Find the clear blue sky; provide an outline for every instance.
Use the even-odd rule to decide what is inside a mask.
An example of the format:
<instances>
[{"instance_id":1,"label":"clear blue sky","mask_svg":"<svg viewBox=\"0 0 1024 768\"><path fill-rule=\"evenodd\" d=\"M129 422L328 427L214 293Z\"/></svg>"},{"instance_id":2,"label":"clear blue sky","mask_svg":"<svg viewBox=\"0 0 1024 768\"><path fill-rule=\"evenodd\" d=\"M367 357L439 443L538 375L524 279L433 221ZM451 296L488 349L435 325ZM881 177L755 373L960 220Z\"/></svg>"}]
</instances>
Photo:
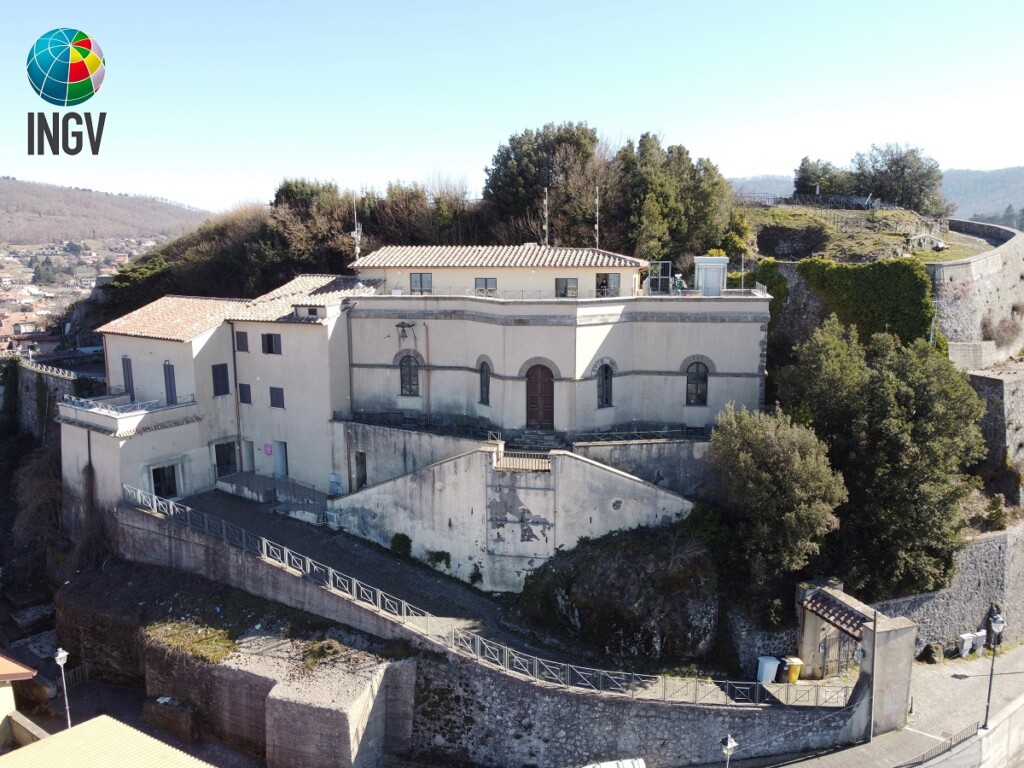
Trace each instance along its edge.
<instances>
[{"instance_id":1,"label":"clear blue sky","mask_svg":"<svg viewBox=\"0 0 1024 768\"><path fill-rule=\"evenodd\" d=\"M298 176L336 181L342 188L384 187L389 180L424 181L438 175L464 181L472 197L479 196L487 163L510 134L548 122L585 121L615 146L648 130L713 161L727 175L790 174L804 154L842 164L873 143L899 142L919 146L945 168L990 169L1024 165L1024 135L1019 118L1024 70L1024 4L1020 0L841 2L662 2L456 1L408 2L170 0L166 2L107 0L79 3L40 1L5 4L0 31L0 175L115 192L151 194L218 211L250 200L269 200L281 178ZM26 148L26 113L54 111L31 91L24 68L28 52L38 35L58 26L78 27L97 39L107 59L106 81L96 97L74 110L108 114L100 155L29 157Z\"/></svg>"}]
</instances>

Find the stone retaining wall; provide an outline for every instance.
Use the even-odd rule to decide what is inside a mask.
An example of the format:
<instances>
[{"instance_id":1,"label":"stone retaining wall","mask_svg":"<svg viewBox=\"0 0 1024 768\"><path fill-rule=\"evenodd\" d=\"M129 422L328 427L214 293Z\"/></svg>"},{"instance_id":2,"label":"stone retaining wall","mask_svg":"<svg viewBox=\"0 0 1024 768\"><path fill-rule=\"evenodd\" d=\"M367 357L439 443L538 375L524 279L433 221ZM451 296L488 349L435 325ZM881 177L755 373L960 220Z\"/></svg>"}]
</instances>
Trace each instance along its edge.
<instances>
[{"instance_id":1,"label":"stone retaining wall","mask_svg":"<svg viewBox=\"0 0 1024 768\"><path fill-rule=\"evenodd\" d=\"M1019 350L1024 336L1019 329L1024 307L1024 235L1012 229L995 225L952 219L949 224L952 231L994 240L1002 244L968 259L926 265L932 279L939 329L950 342L950 357L957 366L965 369L986 367L1005 359ZM1016 327L1017 331L1009 334L1002 345L998 345L982 331L984 326L997 327L1004 322L1007 328Z\"/></svg>"},{"instance_id":2,"label":"stone retaining wall","mask_svg":"<svg viewBox=\"0 0 1024 768\"><path fill-rule=\"evenodd\" d=\"M617 756L643 756L651 768L707 762L721 756L716 743L727 730L748 749L744 757L795 752L830 746L859 737L850 731L856 705L845 709L802 707L697 706L633 700L619 696L586 693L539 685L488 668L462 656L441 651L410 628L330 592L288 570L246 554L217 539L134 509L120 508L113 512L117 532L113 546L126 559L179 569L235 586L260 596L331 619L385 639L402 638L429 652L416 661L415 688L409 679L388 694L386 724L399 730L386 733L387 744L410 747L415 755L444 755L446 759L481 760L497 768L520 768L525 765L570 765ZM404 684L406 706L414 689L415 709L404 714L399 706Z\"/></svg>"},{"instance_id":3,"label":"stone retaining wall","mask_svg":"<svg viewBox=\"0 0 1024 768\"><path fill-rule=\"evenodd\" d=\"M941 642L949 648L956 644L958 634L984 629L992 602L999 604L1005 616L1024 616L1024 523L1020 523L1005 532L985 534L974 539L956 558L956 572L950 587L941 590L877 603L874 607L888 616L905 616L918 624L917 648L921 648L927 642ZM1010 622L1005 633L1005 642L1017 643L1024 639L1024 629L1019 622Z\"/></svg>"}]
</instances>

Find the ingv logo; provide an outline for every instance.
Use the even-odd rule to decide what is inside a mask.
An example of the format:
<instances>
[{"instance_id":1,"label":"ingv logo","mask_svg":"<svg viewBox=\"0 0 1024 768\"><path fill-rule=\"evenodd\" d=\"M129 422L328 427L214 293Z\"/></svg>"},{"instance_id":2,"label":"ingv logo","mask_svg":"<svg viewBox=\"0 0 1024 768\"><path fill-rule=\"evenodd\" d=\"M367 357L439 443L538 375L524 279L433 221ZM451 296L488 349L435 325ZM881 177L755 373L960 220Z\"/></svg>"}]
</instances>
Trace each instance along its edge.
<instances>
[{"instance_id":1,"label":"ingv logo","mask_svg":"<svg viewBox=\"0 0 1024 768\"><path fill-rule=\"evenodd\" d=\"M29 52L27 63L28 78L33 89L44 101L62 107L78 105L88 100L99 90L105 75L105 60L101 49L94 39L80 30L69 28L57 28L46 33L37 40ZM91 113L66 112L63 116L58 112L53 112L51 117L44 113L28 113L28 155L59 154L62 149L65 154L76 155L83 149L83 132L81 128L84 121L90 150L93 155L98 154L107 113L100 113L95 124Z\"/></svg>"}]
</instances>

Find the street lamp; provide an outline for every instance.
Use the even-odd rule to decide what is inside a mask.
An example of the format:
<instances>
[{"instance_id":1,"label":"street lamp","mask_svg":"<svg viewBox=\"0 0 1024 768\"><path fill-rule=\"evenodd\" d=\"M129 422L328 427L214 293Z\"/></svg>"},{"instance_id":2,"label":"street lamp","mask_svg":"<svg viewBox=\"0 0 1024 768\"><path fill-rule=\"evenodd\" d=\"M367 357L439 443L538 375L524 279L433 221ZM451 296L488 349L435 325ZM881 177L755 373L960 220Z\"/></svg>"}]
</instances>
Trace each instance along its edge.
<instances>
[{"instance_id":1,"label":"street lamp","mask_svg":"<svg viewBox=\"0 0 1024 768\"><path fill-rule=\"evenodd\" d=\"M66 715L67 717L67 725L70 730L71 723L66 682L64 668L68 658L68 654L63 648L58 648L54 658L61 670L62 684L64 695Z\"/></svg>"},{"instance_id":2,"label":"street lamp","mask_svg":"<svg viewBox=\"0 0 1024 768\"><path fill-rule=\"evenodd\" d=\"M726 768L728 768L731 756L739 744L731 737L731 734L727 734L727 736L720 741L723 753L726 757Z\"/></svg>"},{"instance_id":3,"label":"street lamp","mask_svg":"<svg viewBox=\"0 0 1024 768\"><path fill-rule=\"evenodd\" d=\"M992 658L987 698L985 720L982 729L988 729L993 685L995 660L1002 633L1006 626L1006 623L1001 614L995 613L990 619L990 626L992 633Z\"/></svg>"}]
</instances>

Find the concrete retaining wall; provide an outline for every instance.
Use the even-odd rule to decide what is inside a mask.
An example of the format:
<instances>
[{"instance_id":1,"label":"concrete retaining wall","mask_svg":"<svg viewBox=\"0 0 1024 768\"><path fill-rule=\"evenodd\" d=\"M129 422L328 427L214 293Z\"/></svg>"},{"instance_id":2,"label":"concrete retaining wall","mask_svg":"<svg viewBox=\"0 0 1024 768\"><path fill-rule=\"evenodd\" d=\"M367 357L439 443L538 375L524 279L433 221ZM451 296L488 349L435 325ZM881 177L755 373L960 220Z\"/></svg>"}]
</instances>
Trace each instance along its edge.
<instances>
[{"instance_id":1,"label":"concrete retaining wall","mask_svg":"<svg viewBox=\"0 0 1024 768\"><path fill-rule=\"evenodd\" d=\"M706 460L710 442L703 440L653 440L603 443L575 443L572 450L575 454L609 466L655 485L685 496L695 496L708 480L708 468Z\"/></svg>"},{"instance_id":2,"label":"concrete retaining wall","mask_svg":"<svg viewBox=\"0 0 1024 768\"><path fill-rule=\"evenodd\" d=\"M451 560L444 570L459 578L478 582L481 589L496 591L520 591L525 577L552 556L558 547L573 548L581 537L597 537L612 531L646 525L660 525L686 517L692 504L678 495L603 464L566 452L550 453L550 471L507 471L496 467L494 447L468 452L332 502L329 523L387 547L395 533L410 537L413 556L427 561L433 553L443 553Z\"/></svg>"},{"instance_id":3,"label":"concrete retaining wall","mask_svg":"<svg viewBox=\"0 0 1024 768\"><path fill-rule=\"evenodd\" d=\"M18 417L20 429L32 435L39 441L57 431L53 420L57 414L55 402L64 394L73 394L75 374L62 375L38 369L26 360L18 368L18 392L19 404Z\"/></svg>"}]
</instances>

